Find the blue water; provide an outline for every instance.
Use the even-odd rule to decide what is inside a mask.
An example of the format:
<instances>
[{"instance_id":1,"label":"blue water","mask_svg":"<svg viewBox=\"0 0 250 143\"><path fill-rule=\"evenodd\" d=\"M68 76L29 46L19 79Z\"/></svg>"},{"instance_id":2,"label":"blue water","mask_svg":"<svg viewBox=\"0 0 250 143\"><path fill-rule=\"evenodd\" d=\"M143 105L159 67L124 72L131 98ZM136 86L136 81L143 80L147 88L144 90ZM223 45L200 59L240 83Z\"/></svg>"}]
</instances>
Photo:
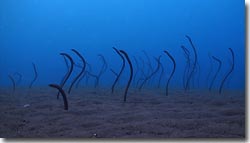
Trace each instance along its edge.
<instances>
[{"instance_id":1,"label":"blue water","mask_svg":"<svg viewBox=\"0 0 250 143\"><path fill-rule=\"evenodd\" d=\"M36 64L38 72L38 78L33 86L42 86L52 83L59 83L67 71L63 58L60 53L65 52L71 55L78 64L82 63L79 59L70 49L77 49L92 66L92 72L97 74L103 64L97 55L102 54L106 59L109 67L100 80L100 85L110 87L116 77L110 72L110 68L118 72L121 66L121 59L112 48L113 46L126 51L134 64L135 71L136 67L132 57L134 56L139 60L140 56L145 62L145 72L148 72L147 59L142 51L146 51L150 58L153 68L157 65L153 58L162 55L161 61L165 69L165 74L160 87L164 87L169 76L173 66L171 61L163 51L166 50L176 59L176 70L169 86L172 88L183 88L182 78L186 63L186 60L180 45L185 45L192 53L192 48L185 35L190 36L196 48L198 55L198 62L200 66L200 79L197 75L191 88L197 88L208 89L208 85L211 80L211 76L207 81L207 76L210 69L210 65L208 53L219 58L222 62L222 68L216 80L213 88L217 90L222 80L230 68L231 58L230 52L227 48L232 48L235 54L235 67L232 73L226 81L224 88L245 90L245 2L241 0L156 0L61 0L0 0L0 82L1 86L12 86L11 82L8 76L18 72L22 74L23 78L19 86L28 86L34 77L34 72L32 66L32 61ZM125 87L129 75L129 69L127 64L119 85ZM159 71L147 86L150 87L155 87L160 73ZM72 78L79 72L79 68L75 68ZM218 66L213 61L213 74ZM93 86L95 79L90 79L89 86ZM71 83L71 78L67 84Z\"/></svg>"}]
</instances>

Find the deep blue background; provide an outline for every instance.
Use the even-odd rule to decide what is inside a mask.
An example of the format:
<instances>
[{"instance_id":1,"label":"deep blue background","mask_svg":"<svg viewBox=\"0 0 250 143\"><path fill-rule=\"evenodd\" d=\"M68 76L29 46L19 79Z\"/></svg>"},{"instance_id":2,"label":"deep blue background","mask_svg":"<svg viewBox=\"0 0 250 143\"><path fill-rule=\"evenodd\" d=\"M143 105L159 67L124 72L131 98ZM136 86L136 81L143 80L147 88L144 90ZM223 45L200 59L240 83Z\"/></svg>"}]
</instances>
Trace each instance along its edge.
<instances>
[{"instance_id":1,"label":"deep blue background","mask_svg":"<svg viewBox=\"0 0 250 143\"><path fill-rule=\"evenodd\" d=\"M215 85L216 87L230 67L230 53L228 48L232 48L235 52L235 69L225 87L241 89L245 89L245 2L241 0L131 0L22 0L0 0L0 81L1 85L12 85L7 75L19 72L24 75L22 85L28 85L33 77L32 62L36 63L38 69L39 77L36 85L45 85L52 82L58 83L66 71L65 65L63 59L58 53L65 52L75 55L69 50L72 48L79 50L91 64L95 73L100 67L101 63L97 55L101 53L106 57L109 67L117 71L121 63L120 59L112 49L112 46L126 50L130 57L135 56L140 56L146 59L141 51L144 50L149 54L153 61L153 56L163 55L162 61L167 67L167 74L163 81L165 82L170 70L171 63L168 58L164 55L163 50L167 50L176 58L177 66L176 72L170 86L178 88L182 85L182 76L185 65L185 60L180 45L184 45L191 50L190 44L185 37L186 34L191 37L198 51L198 58L201 69L201 75L200 84L207 86L206 76L209 70L209 65L208 52L222 60L222 69ZM108 69L101 81L102 85L109 85L115 79ZM127 78L127 74L123 74L123 79Z\"/></svg>"}]
</instances>

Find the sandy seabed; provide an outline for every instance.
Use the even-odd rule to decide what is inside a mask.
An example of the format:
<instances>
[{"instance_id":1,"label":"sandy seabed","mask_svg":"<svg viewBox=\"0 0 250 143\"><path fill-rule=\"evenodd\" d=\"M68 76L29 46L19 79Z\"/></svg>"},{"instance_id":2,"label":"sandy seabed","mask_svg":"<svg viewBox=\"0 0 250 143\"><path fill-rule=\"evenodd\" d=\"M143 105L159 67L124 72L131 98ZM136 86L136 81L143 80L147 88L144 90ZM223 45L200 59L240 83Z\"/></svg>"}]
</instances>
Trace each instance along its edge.
<instances>
[{"instance_id":1,"label":"sandy seabed","mask_svg":"<svg viewBox=\"0 0 250 143\"><path fill-rule=\"evenodd\" d=\"M236 91L225 91L221 96L217 92L211 93L204 91L193 91L185 92L182 90L171 90L169 96L165 96L164 89L158 90L143 90L140 92L136 90L130 90L127 98L127 102L123 104L123 90L117 91L112 95L108 89L74 89L72 93L68 95L69 111L63 109L63 101L61 96L59 100L56 99L57 90L47 87L45 88L35 88L31 89L18 88L15 92L10 94L10 89L0 89L0 137L3 138L49 138L69 138L73 137L86 138L185 138L245 138L245 96L244 92Z\"/></svg>"}]
</instances>

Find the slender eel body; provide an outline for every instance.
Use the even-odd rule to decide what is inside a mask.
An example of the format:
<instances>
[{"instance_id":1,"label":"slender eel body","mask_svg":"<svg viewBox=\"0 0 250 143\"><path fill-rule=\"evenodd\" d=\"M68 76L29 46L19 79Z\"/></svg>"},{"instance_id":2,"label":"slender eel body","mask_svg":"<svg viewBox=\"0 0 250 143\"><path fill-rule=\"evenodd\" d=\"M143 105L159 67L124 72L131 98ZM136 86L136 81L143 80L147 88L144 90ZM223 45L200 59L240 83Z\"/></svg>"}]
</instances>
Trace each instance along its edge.
<instances>
[{"instance_id":1,"label":"slender eel body","mask_svg":"<svg viewBox=\"0 0 250 143\"><path fill-rule=\"evenodd\" d=\"M34 78L31 83L29 87L30 89L34 83L37 79L38 75L36 67L37 66L33 63L32 63L35 75Z\"/></svg>"},{"instance_id":2,"label":"slender eel body","mask_svg":"<svg viewBox=\"0 0 250 143\"><path fill-rule=\"evenodd\" d=\"M121 50L120 49L120 53L122 53L125 57L128 63L129 63L130 69L130 77L125 90L124 97L124 102L126 102L127 93L130 86L131 82L133 78L133 67L128 55L125 51Z\"/></svg>"},{"instance_id":3,"label":"slender eel body","mask_svg":"<svg viewBox=\"0 0 250 143\"><path fill-rule=\"evenodd\" d=\"M106 71L107 67L107 63L103 55L99 54L98 56L100 57L103 62L102 68L101 69L99 73L98 74L97 76L96 74L97 79L96 77L96 80L95 88L98 87L101 75L104 75L102 74ZM93 75L95 78L95 75L92 74L91 77Z\"/></svg>"},{"instance_id":4,"label":"slender eel body","mask_svg":"<svg viewBox=\"0 0 250 143\"><path fill-rule=\"evenodd\" d=\"M79 79L76 84L76 88L78 88L80 83L87 74L86 70L81 77Z\"/></svg>"},{"instance_id":5,"label":"slender eel body","mask_svg":"<svg viewBox=\"0 0 250 143\"><path fill-rule=\"evenodd\" d=\"M14 91L15 93L16 85L14 78L10 75L8 75L8 76L12 83L12 87L13 93Z\"/></svg>"},{"instance_id":6,"label":"slender eel body","mask_svg":"<svg viewBox=\"0 0 250 143\"><path fill-rule=\"evenodd\" d=\"M221 95L222 89L226 80L232 72L234 69L234 63L235 65L234 61L235 63L234 59L235 61L234 57L234 53L232 49L230 48L229 47L230 54L231 52L232 59L232 63L231 67L229 71L226 75L222 81L219 89L219 92Z\"/></svg>"},{"instance_id":7,"label":"slender eel body","mask_svg":"<svg viewBox=\"0 0 250 143\"><path fill-rule=\"evenodd\" d=\"M62 89L69 78L73 70L74 65L74 61L73 60L68 54L64 53L60 53L60 55L64 56L69 59L70 63L70 67L68 72L67 72L64 80L61 84L60 86ZM61 92L58 92L57 96L57 100L59 97L59 93Z\"/></svg>"},{"instance_id":8,"label":"slender eel body","mask_svg":"<svg viewBox=\"0 0 250 143\"><path fill-rule=\"evenodd\" d=\"M71 70L70 69L69 64L65 56L63 56L66 67L67 67L67 71ZM60 86L62 84L67 76L67 73L62 79L60 83Z\"/></svg>"},{"instance_id":9,"label":"slender eel body","mask_svg":"<svg viewBox=\"0 0 250 143\"><path fill-rule=\"evenodd\" d=\"M181 48L183 49L185 57L187 61L187 64L186 64L183 76L183 86L186 92L187 89L189 89L189 87L185 85L189 85L187 83L187 78L189 74L190 70L190 53L188 49L184 46L182 44Z\"/></svg>"},{"instance_id":10,"label":"slender eel body","mask_svg":"<svg viewBox=\"0 0 250 143\"><path fill-rule=\"evenodd\" d=\"M74 62L70 55L69 55L65 53L61 53L59 54L69 59L70 63L70 67L68 73L67 71L66 76L64 80L61 85L62 89L69 78L73 70L74 66Z\"/></svg>"},{"instance_id":11,"label":"slender eel body","mask_svg":"<svg viewBox=\"0 0 250 143\"><path fill-rule=\"evenodd\" d=\"M170 76L167 81L166 88L166 96L168 96L168 89L169 83L171 79L172 78L176 68L176 63L174 59L170 54L169 52L165 51L163 52L166 53L168 57L172 60L173 64L173 66L174 66Z\"/></svg>"},{"instance_id":12,"label":"slender eel body","mask_svg":"<svg viewBox=\"0 0 250 143\"><path fill-rule=\"evenodd\" d=\"M87 79L88 76L88 72L87 74L86 68L90 68L89 69L91 72L91 68L90 64L88 64L85 60L86 64L85 71L79 79L76 84L76 87L77 89L80 83L83 79L85 76ZM83 68L81 65L80 68Z\"/></svg>"},{"instance_id":13,"label":"slender eel body","mask_svg":"<svg viewBox=\"0 0 250 143\"><path fill-rule=\"evenodd\" d=\"M159 60L160 64L161 72L159 78L157 88L160 88L160 86L163 74L164 74L164 67L163 67L161 62Z\"/></svg>"},{"instance_id":14,"label":"slender eel body","mask_svg":"<svg viewBox=\"0 0 250 143\"><path fill-rule=\"evenodd\" d=\"M136 70L135 75L133 79L133 82L137 88L136 79L139 71L139 67L138 62L135 56L133 56L133 58L135 62L136 66Z\"/></svg>"},{"instance_id":15,"label":"slender eel body","mask_svg":"<svg viewBox=\"0 0 250 143\"><path fill-rule=\"evenodd\" d=\"M125 59L124 58L119 51L120 50L117 50L114 46L113 48L120 57L121 57L122 61L122 66L119 73L116 78L112 86L112 89L111 90L113 94L115 86L116 85L125 67Z\"/></svg>"},{"instance_id":16,"label":"slender eel body","mask_svg":"<svg viewBox=\"0 0 250 143\"><path fill-rule=\"evenodd\" d=\"M142 67L140 68L141 76L141 78L140 76L137 82L136 87L140 87L139 86L140 81L143 81L146 76L145 71L144 73L145 62L144 61L140 56L139 59L141 63Z\"/></svg>"},{"instance_id":17,"label":"slender eel body","mask_svg":"<svg viewBox=\"0 0 250 143\"><path fill-rule=\"evenodd\" d=\"M160 69L162 65L161 64L160 59L161 61L161 56L157 57L159 58L153 58L157 61L157 65L158 65L152 76L154 76ZM162 69L162 71L163 71L163 70Z\"/></svg>"},{"instance_id":18,"label":"slender eel body","mask_svg":"<svg viewBox=\"0 0 250 143\"><path fill-rule=\"evenodd\" d=\"M88 71L87 70L87 74L92 77L96 79L95 82L94 88L95 86L95 89L98 85L98 76L93 74Z\"/></svg>"},{"instance_id":19,"label":"slender eel body","mask_svg":"<svg viewBox=\"0 0 250 143\"><path fill-rule=\"evenodd\" d=\"M118 75L118 73L117 73L112 69L109 70L117 77Z\"/></svg>"},{"instance_id":20,"label":"slender eel body","mask_svg":"<svg viewBox=\"0 0 250 143\"><path fill-rule=\"evenodd\" d=\"M80 77L81 77L85 70L86 66L86 62L82 55L77 51L78 50L73 49L72 50L78 57L79 55L79 57L82 61L83 62L83 66L81 71L74 79L69 88L68 93L69 95L73 86Z\"/></svg>"},{"instance_id":21,"label":"slender eel body","mask_svg":"<svg viewBox=\"0 0 250 143\"><path fill-rule=\"evenodd\" d=\"M63 96L64 106L64 110L68 110L68 103L67 99L66 94L62 88L63 87L58 86L60 85L53 84L49 84L50 87L58 89L62 96Z\"/></svg>"},{"instance_id":22,"label":"slender eel body","mask_svg":"<svg viewBox=\"0 0 250 143\"><path fill-rule=\"evenodd\" d=\"M154 72L153 71L153 67L152 67L150 59L147 53L145 53L147 52L143 50L142 52L143 52L146 57L148 62L147 63L149 67L149 72L148 73Z\"/></svg>"},{"instance_id":23,"label":"slender eel body","mask_svg":"<svg viewBox=\"0 0 250 143\"><path fill-rule=\"evenodd\" d=\"M200 71L200 65L198 61L197 64L197 69L196 67L197 71L196 71L198 75L197 78L197 86L199 89L200 85L200 74L201 76Z\"/></svg>"},{"instance_id":24,"label":"slender eel body","mask_svg":"<svg viewBox=\"0 0 250 143\"><path fill-rule=\"evenodd\" d=\"M65 64L68 70L70 68L69 64L66 58L64 57L63 56Z\"/></svg>"},{"instance_id":25,"label":"slender eel body","mask_svg":"<svg viewBox=\"0 0 250 143\"><path fill-rule=\"evenodd\" d=\"M21 74L18 72L17 72L13 74L18 76L18 81L17 79L16 85L18 85L22 80L22 74Z\"/></svg>"},{"instance_id":26,"label":"slender eel body","mask_svg":"<svg viewBox=\"0 0 250 143\"><path fill-rule=\"evenodd\" d=\"M87 87L88 85L89 79L90 77L87 71L86 72L86 76L85 83ZM88 71L91 72L92 72L92 68L90 64L86 62L87 67L89 68Z\"/></svg>"},{"instance_id":27,"label":"slender eel body","mask_svg":"<svg viewBox=\"0 0 250 143\"><path fill-rule=\"evenodd\" d=\"M217 61L219 65L217 70L215 74L216 75L214 75L209 87L209 91L211 91L212 88L215 80L221 68L221 64L222 64L221 60L220 60L214 56L212 56L212 59L216 61L216 63Z\"/></svg>"},{"instance_id":28,"label":"slender eel body","mask_svg":"<svg viewBox=\"0 0 250 143\"><path fill-rule=\"evenodd\" d=\"M189 41L192 47L194 54L194 63L190 73L187 79L186 86L185 85L186 88L189 87L190 83L190 81L192 77L194 74L197 64L197 54L196 49L190 37L186 35L186 37Z\"/></svg>"},{"instance_id":29,"label":"slender eel body","mask_svg":"<svg viewBox=\"0 0 250 143\"><path fill-rule=\"evenodd\" d=\"M161 57L160 55L158 59L154 59L157 61L157 67L156 68L149 76L145 77L145 78L139 88L139 92L141 90L144 85L149 79L153 77L153 75L157 73L160 67L160 61Z\"/></svg>"}]
</instances>

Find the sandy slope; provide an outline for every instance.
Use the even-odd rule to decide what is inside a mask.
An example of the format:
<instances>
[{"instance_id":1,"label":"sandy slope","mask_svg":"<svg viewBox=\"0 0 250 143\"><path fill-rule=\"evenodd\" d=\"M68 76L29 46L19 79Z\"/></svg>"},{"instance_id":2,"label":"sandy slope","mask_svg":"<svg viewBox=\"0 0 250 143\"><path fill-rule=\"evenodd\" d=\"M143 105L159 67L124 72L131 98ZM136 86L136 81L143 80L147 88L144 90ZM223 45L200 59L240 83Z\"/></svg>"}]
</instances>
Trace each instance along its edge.
<instances>
[{"instance_id":1,"label":"sandy slope","mask_svg":"<svg viewBox=\"0 0 250 143\"><path fill-rule=\"evenodd\" d=\"M245 138L245 96L243 92L230 92L223 95L219 95L215 93L211 94L203 91L195 91L187 93L178 90L170 92L170 96L166 97L162 91L152 90L144 90L140 92L134 90L129 92L128 103L123 103L122 91L116 93L112 95L109 90L78 89L73 91L71 95L68 95L69 107L68 111L63 110L63 102L61 97L59 101L56 98L56 90L49 88L38 88L33 90L23 89L18 89L14 95L9 95L9 90L5 89L1 89L0 96L0 137L4 138L21 137L72 137L95 138L150 138L154 137L159 138L177 138L188 137L229 138ZM22 107L26 104L31 104L27 108Z\"/></svg>"}]
</instances>

